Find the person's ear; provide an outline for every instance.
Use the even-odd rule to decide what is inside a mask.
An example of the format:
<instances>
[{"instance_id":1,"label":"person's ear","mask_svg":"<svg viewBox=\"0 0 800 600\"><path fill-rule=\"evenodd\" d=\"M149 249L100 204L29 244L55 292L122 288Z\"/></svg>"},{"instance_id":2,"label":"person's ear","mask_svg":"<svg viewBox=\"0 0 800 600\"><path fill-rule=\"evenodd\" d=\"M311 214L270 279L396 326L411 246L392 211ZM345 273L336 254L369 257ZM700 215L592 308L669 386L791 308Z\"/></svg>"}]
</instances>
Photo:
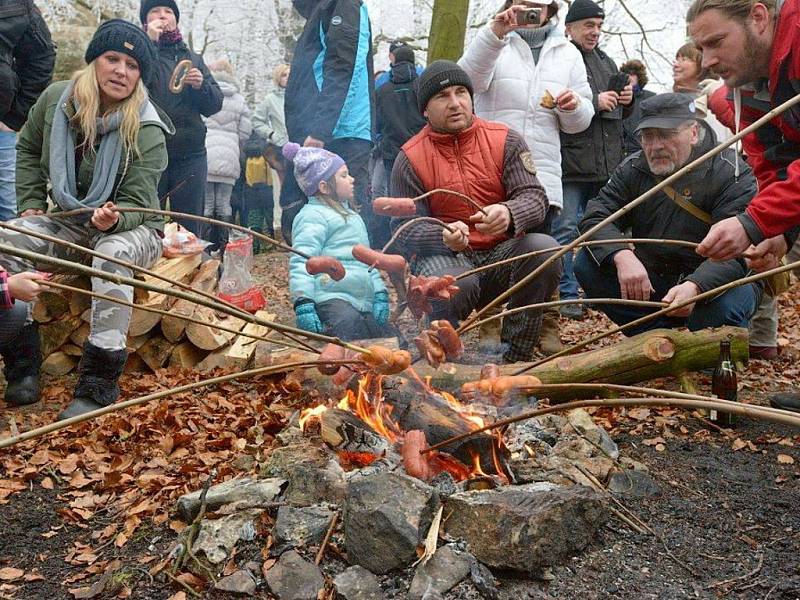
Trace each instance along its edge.
<instances>
[{"instance_id":1,"label":"person's ear","mask_svg":"<svg viewBox=\"0 0 800 600\"><path fill-rule=\"evenodd\" d=\"M750 18L757 33L762 34L768 29L772 22L769 12L769 10L762 2L756 2L751 9Z\"/></svg>"},{"instance_id":2,"label":"person's ear","mask_svg":"<svg viewBox=\"0 0 800 600\"><path fill-rule=\"evenodd\" d=\"M324 195L330 195L331 189L327 181L322 181L319 185L319 192Z\"/></svg>"}]
</instances>

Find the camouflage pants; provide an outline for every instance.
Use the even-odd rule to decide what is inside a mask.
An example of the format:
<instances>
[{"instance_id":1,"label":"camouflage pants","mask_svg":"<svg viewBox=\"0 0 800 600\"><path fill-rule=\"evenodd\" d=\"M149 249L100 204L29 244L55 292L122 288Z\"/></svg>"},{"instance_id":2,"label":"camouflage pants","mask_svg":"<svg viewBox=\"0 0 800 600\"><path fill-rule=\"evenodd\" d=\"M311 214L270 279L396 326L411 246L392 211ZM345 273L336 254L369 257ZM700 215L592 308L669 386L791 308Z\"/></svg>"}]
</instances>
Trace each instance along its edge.
<instances>
[{"instance_id":1,"label":"camouflage pants","mask_svg":"<svg viewBox=\"0 0 800 600\"><path fill-rule=\"evenodd\" d=\"M152 267L162 254L162 242L155 230L142 226L126 232L106 234L95 229L88 224L42 216L10 220L13 225L39 233L46 234L146 268ZM132 309L109 301L92 298L92 304L89 341L98 348L109 350L120 350L125 348ZM113 274L129 277L133 275L132 270L98 257L93 257L67 247L23 234L0 228L0 242L21 249L78 263L89 264L96 269ZM36 269L47 272L58 272L58 268L43 262L34 262L12 256L0 254L0 265L12 274ZM133 287L94 277L91 281L94 292L127 301L133 302Z\"/></svg>"}]
</instances>

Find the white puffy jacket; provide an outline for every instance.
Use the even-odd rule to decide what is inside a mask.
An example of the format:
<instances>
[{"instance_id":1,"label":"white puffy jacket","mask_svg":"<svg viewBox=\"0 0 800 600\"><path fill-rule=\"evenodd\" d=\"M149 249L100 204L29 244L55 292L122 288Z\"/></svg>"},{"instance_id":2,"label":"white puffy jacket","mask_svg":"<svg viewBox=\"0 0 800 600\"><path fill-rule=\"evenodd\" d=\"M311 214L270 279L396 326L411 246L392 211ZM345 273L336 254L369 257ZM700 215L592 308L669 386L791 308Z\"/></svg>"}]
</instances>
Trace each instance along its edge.
<instances>
[{"instance_id":1,"label":"white puffy jacket","mask_svg":"<svg viewBox=\"0 0 800 600\"><path fill-rule=\"evenodd\" d=\"M543 45L538 63L534 63L530 47L520 36L513 32L500 39L487 25L479 33L459 61L460 66L469 74L475 90L475 113L484 119L502 122L520 133L530 148L539 179L546 191L551 205L563 208L561 159L559 130L568 133L579 133L589 126L594 115L592 97L583 60L577 48L566 39L562 30L553 29ZM559 109L546 109L539 106L546 89L555 97L565 89L572 89L579 97L579 105L574 111L566 112Z\"/></svg>"},{"instance_id":2,"label":"white puffy jacket","mask_svg":"<svg viewBox=\"0 0 800 600\"><path fill-rule=\"evenodd\" d=\"M240 149L249 138L252 130L250 111L243 96L239 92L238 85L231 77L223 73L213 73L224 95L222 108L219 112L205 119L207 130L206 142L208 170L207 181L234 185L241 172Z\"/></svg>"}]
</instances>

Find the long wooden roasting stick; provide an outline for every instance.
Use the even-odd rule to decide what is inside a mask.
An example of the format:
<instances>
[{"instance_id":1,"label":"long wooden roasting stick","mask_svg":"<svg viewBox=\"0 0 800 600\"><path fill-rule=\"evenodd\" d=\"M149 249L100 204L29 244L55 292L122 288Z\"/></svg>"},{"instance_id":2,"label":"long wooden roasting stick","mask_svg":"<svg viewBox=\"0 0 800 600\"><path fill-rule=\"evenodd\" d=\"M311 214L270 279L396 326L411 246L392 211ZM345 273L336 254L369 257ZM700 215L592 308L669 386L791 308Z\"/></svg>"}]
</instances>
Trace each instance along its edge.
<instances>
[{"instance_id":1,"label":"long wooden roasting stick","mask_svg":"<svg viewBox=\"0 0 800 600\"><path fill-rule=\"evenodd\" d=\"M787 411L775 409L769 410L751 405L717 399L698 400L673 397L641 397L639 398L615 398L582 400L541 408L512 417L500 420L466 433L448 439L420 451L420 454L425 454L484 432L504 427L522 421L549 414L568 411L579 408L596 407L662 406L686 409L704 409L732 413L740 416L794 426L800 428L800 415Z\"/></svg>"},{"instance_id":2,"label":"long wooden roasting stick","mask_svg":"<svg viewBox=\"0 0 800 600\"><path fill-rule=\"evenodd\" d=\"M635 208L703 163L758 129L793 106L800 103L800 93L793 97L769 112L749 126L683 167L591 228L572 242L550 256L538 267L514 285L490 302L462 324L458 331L462 332L465 327L484 316L488 311L501 304L508 298L533 280L548 267L572 250L579 244L589 239L602 228Z\"/></svg>"},{"instance_id":3,"label":"long wooden roasting stick","mask_svg":"<svg viewBox=\"0 0 800 600\"><path fill-rule=\"evenodd\" d=\"M444 229L452 233L456 231L452 226L439 219L432 217L423 216L421 217L416 217L407 221L400 226L381 250L385 254L389 248L397 242L401 234L414 225L425 222L432 223L440 226Z\"/></svg>"},{"instance_id":4,"label":"long wooden roasting stick","mask_svg":"<svg viewBox=\"0 0 800 600\"><path fill-rule=\"evenodd\" d=\"M698 243L681 240L646 238L617 238L605 240L593 240L582 242L575 247L583 247L599 245L627 243L634 244L650 244L680 246L694 249L699 245ZM564 245L529 252L523 254L484 265L464 272L456 276L455 279L459 280L491 269L518 261L558 251L566 247Z\"/></svg>"},{"instance_id":5,"label":"long wooden roasting stick","mask_svg":"<svg viewBox=\"0 0 800 600\"><path fill-rule=\"evenodd\" d=\"M120 402L74 417L53 423L21 433L15 436L0 439L0 449L8 447L24 441L40 437L49 433L114 412L141 405L156 400L208 386L244 378L275 374L302 368L310 368L322 365L349 365L361 363L358 359L302 361L252 369L204 380Z\"/></svg>"},{"instance_id":6,"label":"long wooden roasting stick","mask_svg":"<svg viewBox=\"0 0 800 600\"><path fill-rule=\"evenodd\" d=\"M124 306L164 316L175 316L172 312L165 310L152 307L139 305L117 298L106 295L56 282L44 280L37 280L38 284L74 293L82 294L87 296L112 302ZM285 347L304 351L306 348L289 344L284 341L265 336L250 333L243 330L238 330L217 324L212 326L207 322L195 318L190 316L183 316L183 320L200 325L212 327L217 330L223 331L255 340L268 342L277 344Z\"/></svg>"},{"instance_id":7,"label":"long wooden roasting stick","mask_svg":"<svg viewBox=\"0 0 800 600\"><path fill-rule=\"evenodd\" d=\"M135 272L160 280L192 293L197 294L212 301L226 306L235 311L240 316L246 316L250 314L233 304L203 290L194 288L190 285L168 277L125 260L98 252L93 249L84 247L79 245L45 233L34 231L5 222L0 222L0 227L38 239L57 244L71 249L130 269ZM311 352L318 352L313 347L287 333L281 334ZM144 311L145 307L138 305L133 307Z\"/></svg>"},{"instance_id":8,"label":"long wooden roasting stick","mask_svg":"<svg viewBox=\"0 0 800 600\"><path fill-rule=\"evenodd\" d=\"M244 232L256 238L308 259L313 257L271 237L243 226L218 220L208 217L179 212L141 207L115 207L111 210L122 213L136 213L151 214L192 220L225 228ZM61 212L48 213L47 217L58 218L69 218L95 212L93 208L87 207Z\"/></svg>"},{"instance_id":9,"label":"long wooden roasting stick","mask_svg":"<svg viewBox=\"0 0 800 600\"><path fill-rule=\"evenodd\" d=\"M200 297L178 290L166 289L131 278L99 270L76 263L39 254L0 243L0 254L6 254L27 259L31 261L55 265L67 271L73 271L111 281L121 285L126 285L191 301L195 303L236 317L251 323L263 326L281 332L285 332L325 343L337 345L368 356L369 350L335 337L303 330L273 321L262 319L248 313L240 314L217 302L212 302Z\"/></svg>"},{"instance_id":10,"label":"long wooden roasting stick","mask_svg":"<svg viewBox=\"0 0 800 600\"><path fill-rule=\"evenodd\" d=\"M466 201L470 206L486 216L488 216L483 207L482 207L470 197L466 195L449 189L438 188L420 195L412 199L414 202L420 201L434 194L438 193L449 194L460 198Z\"/></svg>"},{"instance_id":11,"label":"long wooden roasting stick","mask_svg":"<svg viewBox=\"0 0 800 600\"><path fill-rule=\"evenodd\" d=\"M719 295L730 289L767 278L773 275L778 274L798 268L800 264L800 260L767 271L739 279L702 293L687 300L667 307L625 324L613 328L605 332L596 335L552 355L533 363L525 368L519 370L514 374L522 374L535 367L585 347L606 337L632 327L642 324L678 309Z\"/></svg>"},{"instance_id":12,"label":"long wooden roasting stick","mask_svg":"<svg viewBox=\"0 0 800 600\"><path fill-rule=\"evenodd\" d=\"M573 299L536 303L508 309L481 320L472 323L463 329L463 333L475 328L479 327L486 323L514 314L532 309L546 308L553 307L576 304L607 304L654 308L660 308L669 306L667 302L643 301L615 298L582 298L580 299Z\"/></svg>"}]
</instances>

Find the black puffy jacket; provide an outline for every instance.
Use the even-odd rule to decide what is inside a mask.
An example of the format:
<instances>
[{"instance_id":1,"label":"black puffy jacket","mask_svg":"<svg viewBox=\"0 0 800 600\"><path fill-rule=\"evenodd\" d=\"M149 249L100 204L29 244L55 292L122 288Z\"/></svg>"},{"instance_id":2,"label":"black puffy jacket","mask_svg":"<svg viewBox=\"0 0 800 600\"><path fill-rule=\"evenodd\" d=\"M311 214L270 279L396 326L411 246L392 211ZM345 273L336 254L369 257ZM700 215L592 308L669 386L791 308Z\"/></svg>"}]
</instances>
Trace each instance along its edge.
<instances>
[{"instance_id":1,"label":"black puffy jacket","mask_svg":"<svg viewBox=\"0 0 800 600\"><path fill-rule=\"evenodd\" d=\"M577 134L568 134L561 132L562 182L606 182L624 157L623 140L623 120L629 116L635 104L635 100L627 107L618 106L614 111L600 111L598 107L598 97L601 92L608 90L608 84L611 77L618 72L618 68L612 59L597 47L588 53L575 44L584 59L588 82L592 90L595 115L587 129Z\"/></svg>"},{"instance_id":2,"label":"black puffy jacket","mask_svg":"<svg viewBox=\"0 0 800 600\"><path fill-rule=\"evenodd\" d=\"M201 116L209 117L222 110L223 94L201 57L188 49L183 41L177 44L158 47L159 60L148 88L152 100L168 114L175 128L175 135L167 138L167 148L170 158L184 158L206 154L205 139L207 130ZM176 65L183 59L188 59L203 73L203 84L197 91L187 84L178 95L169 91L169 82Z\"/></svg>"},{"instance_id":3,"label":"black puffy jacket","mask_svg":"<svg viewBox=\"0 0 800 600\"><path fill-rule=\"evenodd\" d=\"M749 166L739 157L740 176L735 178L735 152L729 148L677 180L672 186L676 193L687 196L690 202L709 214L714 222L740 214L757 192L756 180ZM708 233L711 226L680 207L662 191L598 231L592 238L599 240L626 237L627 230L633 238L675 239L699 243ZM742 258L720 262L704 259L691 248L656 244L636 245L634 252L648 271L674 275L676 281L683 278L694 282L703 292L745 276L747 268ZM640 151L629 156L618 168L596 198L589 201L579 228L582 234L650 189L663 179L652 174L644 154ZM587 247L597 264L601 264L618 251L627 248L627 243ZM715 147L716 139L711 129L701 122L706 134L704 141L692 150L691 161Z\"/></svg>"},{"instance_id":4,"label":"black puffy jacket","mask_svg":"<svg viewBox=\"0 0 800 600\"><path fill-rule=\"evenodd\" d=\"M383 160L395 160L402 146L425 126L426 121L420 114L417 101L416 84L417 74L415 65L410 62L400 62L392 66L390 80L379 88L376 94L377 116L377 128L379 136L378 149Z\"/></svg>"},{"instance_id":5,"label":"black puffy jacket","mask_svg":"<svg viewBox=\"0 0 800 600\"><path fill-rule=\"evenodd\" d=\"M46 24L38 9L31 0L0 0L0 121L17 132L25 122L29 110L50 82L55 64L55 48Z\"/></svg>"}]
</instances>

